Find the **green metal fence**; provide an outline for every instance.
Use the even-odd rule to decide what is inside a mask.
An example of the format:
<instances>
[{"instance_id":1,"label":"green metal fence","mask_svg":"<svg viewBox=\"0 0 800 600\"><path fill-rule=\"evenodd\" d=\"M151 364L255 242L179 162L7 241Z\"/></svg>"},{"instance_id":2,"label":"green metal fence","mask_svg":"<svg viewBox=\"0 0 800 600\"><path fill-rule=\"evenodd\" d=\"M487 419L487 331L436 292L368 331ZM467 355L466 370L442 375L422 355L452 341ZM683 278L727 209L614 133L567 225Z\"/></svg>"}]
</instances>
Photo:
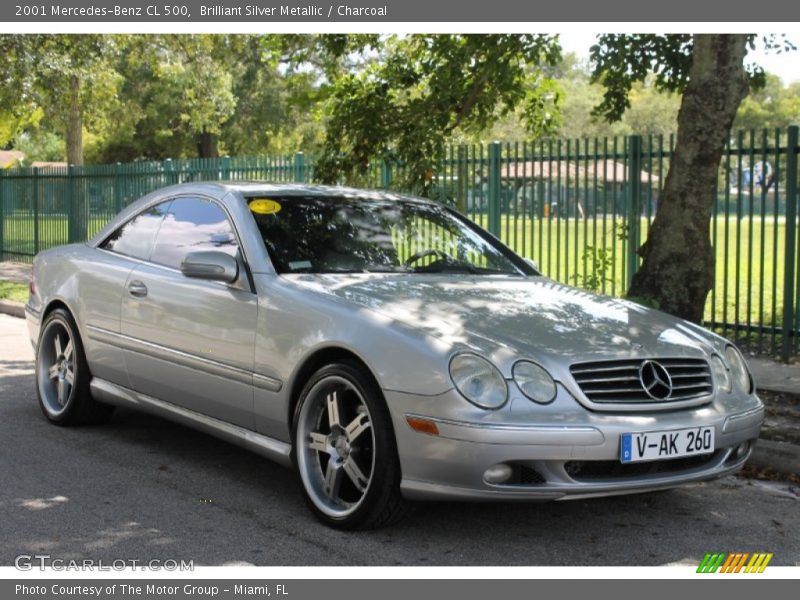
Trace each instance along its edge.
<instances>
[{"instance_id":1,"label":"green metal fence","mask_svg":"<svg viewBox=\"0 0 800 600\"><path fill-rule=\"evenodd\" d=\"M453 145L432 172L426 195L455 206L495 234L521 254L537 261L544 272L553 279L613 295L623 295L640 261L635 251L647 237L674 150L674 136L632 136L612 138ZM704 314L707 325L756 352L788 357L797 353L800 340L800 262L798 258L798 127L782 130L737 132L731 137L721 164L710 234L716 255L716 280ZM181 160L80 167L0 169L0 259L30 261L39 250L65 243L83 241L100 229L120 209L147 192L173 183L206 180L314 181L313 158L300 153L284 156ZM404 172L401 165L372 164L363 183L369 187L403 191Z\"/></svg>"}]
</instances>

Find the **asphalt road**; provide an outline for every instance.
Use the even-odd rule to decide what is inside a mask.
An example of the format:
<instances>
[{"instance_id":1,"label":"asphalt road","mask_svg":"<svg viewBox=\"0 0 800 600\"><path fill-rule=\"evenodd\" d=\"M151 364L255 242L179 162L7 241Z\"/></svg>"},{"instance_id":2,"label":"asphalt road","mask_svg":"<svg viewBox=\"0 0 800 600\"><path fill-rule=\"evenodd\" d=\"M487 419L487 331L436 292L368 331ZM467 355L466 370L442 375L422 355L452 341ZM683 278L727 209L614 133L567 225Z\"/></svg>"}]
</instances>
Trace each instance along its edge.
<instances>
[{"instance_id":1,"label":"asphalt road","mask_svg":"<svg viewBox=\"0 0 800 600\"><path fill-rule=\"evenodd\" d=\"M305 508L293 473L229 444L147 415L119 409L110 424L101 427L63 428L48 424L39 411L34 390L32 353L23 321L0 314L0 565L12 565L19 554L46 554L65 560L194 560L196 565L632 565L695 564L709 551L773 551L773 565L800 565L800 490L784 484L766 484L733 477L663 493L544 504L430 504L421 506L409 519L390 529L359 533L338 533L319 524Z\"/></svg>"}]
</instances>

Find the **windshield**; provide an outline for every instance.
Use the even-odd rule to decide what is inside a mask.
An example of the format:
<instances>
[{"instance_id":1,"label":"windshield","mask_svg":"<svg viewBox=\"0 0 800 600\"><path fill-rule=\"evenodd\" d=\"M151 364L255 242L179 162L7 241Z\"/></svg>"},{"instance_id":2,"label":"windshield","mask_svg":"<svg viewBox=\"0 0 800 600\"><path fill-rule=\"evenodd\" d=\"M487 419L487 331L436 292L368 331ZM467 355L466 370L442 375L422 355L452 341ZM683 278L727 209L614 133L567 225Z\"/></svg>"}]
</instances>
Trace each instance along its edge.
<instances>
[{"instance_id":1,"label":"windshield","mask_svg":"<svg viewBox=\"0 0 800 600\"><path fill-rule=\"evenodd\" d=\"M325 197L249 198L249 205L276 269L280 273L343 273L366 272L505 274L521 276L534 273L523 261L509 250L494 241L473 224L443 206L419 202L377 199Z\"/></svg>"}]
</instances>

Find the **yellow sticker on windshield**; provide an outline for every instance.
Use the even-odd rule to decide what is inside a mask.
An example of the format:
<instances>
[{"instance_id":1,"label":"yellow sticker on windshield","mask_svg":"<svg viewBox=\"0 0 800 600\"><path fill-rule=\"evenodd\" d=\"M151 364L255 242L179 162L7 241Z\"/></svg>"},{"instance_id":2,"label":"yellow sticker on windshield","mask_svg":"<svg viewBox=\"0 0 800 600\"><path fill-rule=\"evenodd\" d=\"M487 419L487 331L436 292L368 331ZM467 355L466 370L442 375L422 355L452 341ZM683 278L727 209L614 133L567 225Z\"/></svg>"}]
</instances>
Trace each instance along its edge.
<instances>
[{"instance_id":1,"label":"yellow sticker on windshield","mask_svg":"<svg viewBox=\"0 0 800 600\"><path fill-rule=\"evenodd\" d=\"M281 205L277 201L269 199L258 199L260 200L255 200L249 203L249 207L252 212L265 215L274 214L281 210Z\"/></svg>"}]
</instances>

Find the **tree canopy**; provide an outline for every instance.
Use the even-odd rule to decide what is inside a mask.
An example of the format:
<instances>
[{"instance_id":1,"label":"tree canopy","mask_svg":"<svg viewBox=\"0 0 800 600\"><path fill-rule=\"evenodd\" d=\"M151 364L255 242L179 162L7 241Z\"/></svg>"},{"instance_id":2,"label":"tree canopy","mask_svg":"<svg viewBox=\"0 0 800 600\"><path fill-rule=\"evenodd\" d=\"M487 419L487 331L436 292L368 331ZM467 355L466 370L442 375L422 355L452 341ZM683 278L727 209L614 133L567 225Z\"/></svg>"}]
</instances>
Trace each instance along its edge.
<instances>
[{"instance_id":1,"label":"tree canopy","mask_svg":"<svg viewBox=\"0 0 800 600\"><path fill-rule=\"evenodd\" d=\"M595 63L580 62L574 55L560 55L558 36L464 35L379 36L374 34L284 35L41 35L29 36L0 35L5 67L0 84L0 146L23 150L30 160L102 163L137 160L293 152L300 150L323 158L319 173L331 181L343 176L356 183L369 161L400 160L411 166L407 177L422 185L448 142L536 139L543 137L573 138L674 133L691 42L688 36L602 36L594 52ZM777 77L764 75L764 88L743 100L734 127L781 127L799 120L798 82L787 88ZM614 52L628 61L613 65ZM761 77L760 71L752 67L752 78Z\"/></svg>"},{"instance_id":2,"label":"tree canopy","mask_svg":"<svg viewBox=\"0 0 800 600\"><path fill-rule=\"evenodd\" d=\"M322 158L316 170L321 179L332 181L341 176L352 182L365 173L370 162L376 159L402 160L409 183L422 185L443 153L446 142L457 132L476 132L485 130L499 118L519 108L526 128L534 135L553 133L557 124L558 88L546 68L556 66L561 55L557 37L545 35L410 35L390 37L382 41L378 59L356 71L348 70L333 74L330 84L332 88Z\"/></svg>"}]
</instances>

